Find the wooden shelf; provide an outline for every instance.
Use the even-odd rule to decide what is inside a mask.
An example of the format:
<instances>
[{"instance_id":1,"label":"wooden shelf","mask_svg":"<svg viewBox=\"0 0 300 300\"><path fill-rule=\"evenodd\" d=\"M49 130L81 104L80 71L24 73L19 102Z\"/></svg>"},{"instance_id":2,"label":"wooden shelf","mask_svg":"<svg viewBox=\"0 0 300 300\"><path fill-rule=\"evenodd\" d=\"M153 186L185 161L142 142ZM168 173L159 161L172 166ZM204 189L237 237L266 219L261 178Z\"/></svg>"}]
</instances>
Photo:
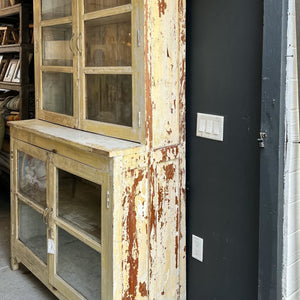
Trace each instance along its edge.
<instances>
[{"instance_id":1,"label":"wooden shelf","mask_svg":"<svg viewBox=\"0 0 300 300\"><path fill-rule=\"evenodd\" d=\"M4 17L8 17L14 15L19 14L21 10L21 4L16 4L16 5L0 9L0 18Z\"/></svg>"},{"instance_id":2,"label":"wooden shelf","mask_svg":"<svg viewBox=\"0 0 300 300\"><path fill-rule=\"evenodd\" d=\"M29 90L34 90L34 85L32 84L25 85L21 85L20 83L7 82L1 81L0 84L0 89L3 89L16 91L20 91L24 88L29 88Z\"/></svg>"},{"instance_id":3,"label":"wooden shelf","mask_svg":"<svg viewBox=\"0 0 300 300\"><path fill-rule=\"evenodd\" d=\"M11 45L6 45L0 46L0 53L11 53L15 52L17 53L21 52L21 49L26 50L32 52L33 52L33 45L31 44L22 44L24 45L16 44L9 44Z\"/></svg>"}]
</instances>

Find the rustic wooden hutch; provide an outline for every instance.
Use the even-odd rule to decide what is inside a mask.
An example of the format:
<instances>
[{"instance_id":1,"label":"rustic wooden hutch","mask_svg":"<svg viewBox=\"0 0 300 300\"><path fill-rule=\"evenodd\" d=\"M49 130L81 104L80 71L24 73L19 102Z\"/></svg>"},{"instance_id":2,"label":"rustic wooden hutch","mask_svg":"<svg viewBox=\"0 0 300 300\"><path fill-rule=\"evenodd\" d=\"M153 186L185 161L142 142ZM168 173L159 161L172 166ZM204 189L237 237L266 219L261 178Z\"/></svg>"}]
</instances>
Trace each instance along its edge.
<instances>
[{"instance_id":1,"label":"rustic wooden hutch","mask_svg":"<svg viewBox=\"0 0 300 300\"><path fill-rule=\"evenodd\" d=\"M11 265L15 270L21 262L34 274L60 299L185 299L185 61L185 1L97 0L34 0L35 67L36 87L36 119L11 123L11 178L12 188Z\"/></svg>"}]
</instances>

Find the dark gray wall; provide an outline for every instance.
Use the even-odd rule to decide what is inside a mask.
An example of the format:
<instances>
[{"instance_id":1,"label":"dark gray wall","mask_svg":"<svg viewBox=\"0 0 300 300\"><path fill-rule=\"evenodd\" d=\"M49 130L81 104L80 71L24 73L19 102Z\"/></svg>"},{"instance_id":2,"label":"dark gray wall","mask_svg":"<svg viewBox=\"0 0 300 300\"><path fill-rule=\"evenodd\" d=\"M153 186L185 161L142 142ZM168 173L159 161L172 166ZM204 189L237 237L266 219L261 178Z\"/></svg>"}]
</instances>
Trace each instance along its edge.
<instances>
[{"instance_id":1,"label":"dark gray wall","mask_svg":"<svg viewBox=\"0 0 300 300\"><path fill-rule=\"evenodd\" d=\"M260 124L261 74L263 2L259 0L189 0L187 4L187 219L188 299L203 300L257 300L258 284L259 189L259 152L257 140ZM224 142L212 141L196 137L196 112L217 114L225 116ZM198 235L204 239L204 262L201 263L191 257L191 234Z\"/></svg>"}]
</instances>

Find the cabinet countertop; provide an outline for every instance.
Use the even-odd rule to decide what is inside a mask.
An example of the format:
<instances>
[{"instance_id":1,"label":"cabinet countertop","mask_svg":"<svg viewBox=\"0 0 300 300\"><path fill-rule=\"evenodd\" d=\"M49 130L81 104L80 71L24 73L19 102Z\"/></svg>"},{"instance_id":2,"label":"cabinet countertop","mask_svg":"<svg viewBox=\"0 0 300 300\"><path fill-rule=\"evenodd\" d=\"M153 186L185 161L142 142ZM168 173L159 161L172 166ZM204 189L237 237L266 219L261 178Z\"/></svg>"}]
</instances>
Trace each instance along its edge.
<instances>
[{"instance_id":1,"label":"cabinet countertop","mask_svg":"<svg viewBox=\"0 0 300 300\"><path fill-rule=\"evenodd\" d=\"M138 143L128 141L83 131L81 130L70 128L59 125L36 119L9 122L10 128L13 130L18 129L44 137L74 146L89 152L98 152L105 156L111 157L129 154L133 152L140 152L145 150L145 146Z\"/></svg>"}]
</instances>

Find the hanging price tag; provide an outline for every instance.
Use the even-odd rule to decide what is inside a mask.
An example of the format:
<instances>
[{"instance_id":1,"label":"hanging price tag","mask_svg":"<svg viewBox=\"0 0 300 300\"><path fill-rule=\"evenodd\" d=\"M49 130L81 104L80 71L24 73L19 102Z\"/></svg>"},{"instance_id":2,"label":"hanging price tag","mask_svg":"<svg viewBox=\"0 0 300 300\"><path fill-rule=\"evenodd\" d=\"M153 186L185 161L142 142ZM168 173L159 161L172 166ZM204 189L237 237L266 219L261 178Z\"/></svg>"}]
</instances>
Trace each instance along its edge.
<instances>
[{"instance_id":1,"label":"hanging price tag","mask_svg":"<svg viewBox=\"0 0 300 300\"><path fill-rule=\"evenodd\" d=\"M50 239L48 239L48 253L51 254L55 254L55 245L54 240Z\"/></svg>"}]
</instances>

